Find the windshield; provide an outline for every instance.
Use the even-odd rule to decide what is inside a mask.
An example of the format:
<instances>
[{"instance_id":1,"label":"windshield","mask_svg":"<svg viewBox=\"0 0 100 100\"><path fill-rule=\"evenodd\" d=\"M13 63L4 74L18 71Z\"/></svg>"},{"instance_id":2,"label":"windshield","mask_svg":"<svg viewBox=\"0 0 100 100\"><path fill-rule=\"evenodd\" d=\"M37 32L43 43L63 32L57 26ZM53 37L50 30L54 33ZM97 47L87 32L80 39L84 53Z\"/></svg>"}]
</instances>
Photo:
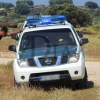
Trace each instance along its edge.
<instances>
[{"instance_id":1,"label":"windshield","mask_svg":"<svg viewBox=\"0 0 100 100\"><path fill-rule=\"evenodd\" d=\"M55 46L70 45L76 45L76 43L73 35L71 30L67 28L68 29L54 29L46 30L36 31L28 32L24 33L23 37L22 38L20 46L20 50L32 49L36 48L47 47Z\"/></svg>"}]
</instances>

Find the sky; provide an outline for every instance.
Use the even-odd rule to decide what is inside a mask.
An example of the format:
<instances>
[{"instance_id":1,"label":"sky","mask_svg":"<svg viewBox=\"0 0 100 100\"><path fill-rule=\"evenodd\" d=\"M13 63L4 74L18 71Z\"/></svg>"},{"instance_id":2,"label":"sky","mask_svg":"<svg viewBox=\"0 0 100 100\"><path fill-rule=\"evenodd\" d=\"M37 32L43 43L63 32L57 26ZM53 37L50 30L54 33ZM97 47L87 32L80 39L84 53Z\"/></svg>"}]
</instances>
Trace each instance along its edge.
<instances>
[{"instance_id":1,"label":"sky","mask_svg":"<svg viewBox=\"0 0 100 100\"><path fill-rule=\"evenodd\" d=\"M74 4L78 6L84 6L85 2L90 1L96 2L100 7L100 0L73 0ZM48 5L48 1L50 0L33 0L35 4L35 5L39 5L43 4ZM10 2L14 4L15 4L17 0L0 0L0 2Z\"/></svg>"}]
</instances>

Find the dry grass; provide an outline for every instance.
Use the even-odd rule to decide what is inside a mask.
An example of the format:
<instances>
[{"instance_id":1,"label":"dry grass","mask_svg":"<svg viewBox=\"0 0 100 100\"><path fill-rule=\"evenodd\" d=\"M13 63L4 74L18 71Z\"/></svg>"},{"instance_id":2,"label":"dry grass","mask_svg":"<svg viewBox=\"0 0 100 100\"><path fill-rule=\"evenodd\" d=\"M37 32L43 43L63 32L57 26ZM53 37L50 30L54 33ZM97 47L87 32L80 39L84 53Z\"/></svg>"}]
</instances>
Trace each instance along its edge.
<instances>
[{"instance_id":1,"label":"dry grass","mask_svg":"<svg viewBox=\"0 0 100 100\"><path fill-rule=\"evenodd\" d=\"M83 48L85 52L86 57L88 60L99 61L100 61L100 38L97 37L100 37L100 35L85 35L83 36L89 39L89 43L83 46Z\"/></svg>"},{"instance_id":2,"label":"dry grass","mask_svg":"<svg viewBox=\"0 0 100 100\"><path fill-rule=\"evenodd\" d=\"M48 91L46 91L42 88L37 88L33 87L35 88L21 87L20 89L16 90L13 85L13 74L12 65L13 64L9 63L6 65L0 65L0 100L100 100L100 97L99 99L100 94L99 94L100 92L98 87L90 88L91 89L81 90L73 91L69 89L65 88L59 88L61 89L54 88L56 89L51 89L51 91L46 92Z\"/></svg>"}]
</instances>

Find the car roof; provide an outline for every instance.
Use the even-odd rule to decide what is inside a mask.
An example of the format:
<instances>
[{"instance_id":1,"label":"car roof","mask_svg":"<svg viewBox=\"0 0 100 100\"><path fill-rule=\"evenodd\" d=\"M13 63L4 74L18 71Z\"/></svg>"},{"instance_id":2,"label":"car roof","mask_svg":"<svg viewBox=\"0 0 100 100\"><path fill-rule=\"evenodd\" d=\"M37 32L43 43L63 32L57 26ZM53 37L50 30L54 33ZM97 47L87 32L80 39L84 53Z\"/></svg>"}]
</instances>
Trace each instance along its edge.
<instances>
[{"instance_id":1,"label":"car roof","mask_svg":"<svg viewBox=\"0 0 100 100\"><path fill-rule=\"evenodd\" d=\"M54 24L56 25L52 24L54 25L50 24L52 25L44 25L38 26L34 28L32 28L26 27L24 31L22 32L29 32L34 31L45 30L54 29L67 28L71 28L72 25L69 23L65 24L64 26L64 24L60 25L62 24L58 25Z\"/></svg>"}]
</instances>

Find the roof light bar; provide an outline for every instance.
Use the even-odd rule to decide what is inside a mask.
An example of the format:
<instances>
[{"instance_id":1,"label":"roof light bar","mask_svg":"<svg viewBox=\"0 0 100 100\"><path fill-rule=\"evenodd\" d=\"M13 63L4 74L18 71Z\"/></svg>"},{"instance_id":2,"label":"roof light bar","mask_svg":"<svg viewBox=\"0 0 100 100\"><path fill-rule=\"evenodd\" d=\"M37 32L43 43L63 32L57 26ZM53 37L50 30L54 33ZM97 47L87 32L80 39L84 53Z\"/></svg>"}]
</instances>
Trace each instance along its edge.
<instances>
[{"instance_id":1,"label":"roof light bar","mask_svg":"<svg viewBox=\"0 0 100 100\"><path fill-rule=\"evenodd\" d=\"M43 16L37 15L33 16L27 16L26 18L28 19L27 24L30 25L39 25L37 24L44 25L51 24L59 22L66 21L67 19L65 15L52 15L54 16L50 15L45 15Z\"/></svg>"},{"instance_id":2,"label":"roof light bar","mask_svg":"<svg viewBox=\"0 0 100 100\"><path fill-rule=\"evenodd\" d=\"M32 19L36 20L37 19L41 19L41 16L39 15L33 15L35 16L29 15L31 16L26 16L27 21L28 20L32 20Z\"/></svg>"}]
</instances>

